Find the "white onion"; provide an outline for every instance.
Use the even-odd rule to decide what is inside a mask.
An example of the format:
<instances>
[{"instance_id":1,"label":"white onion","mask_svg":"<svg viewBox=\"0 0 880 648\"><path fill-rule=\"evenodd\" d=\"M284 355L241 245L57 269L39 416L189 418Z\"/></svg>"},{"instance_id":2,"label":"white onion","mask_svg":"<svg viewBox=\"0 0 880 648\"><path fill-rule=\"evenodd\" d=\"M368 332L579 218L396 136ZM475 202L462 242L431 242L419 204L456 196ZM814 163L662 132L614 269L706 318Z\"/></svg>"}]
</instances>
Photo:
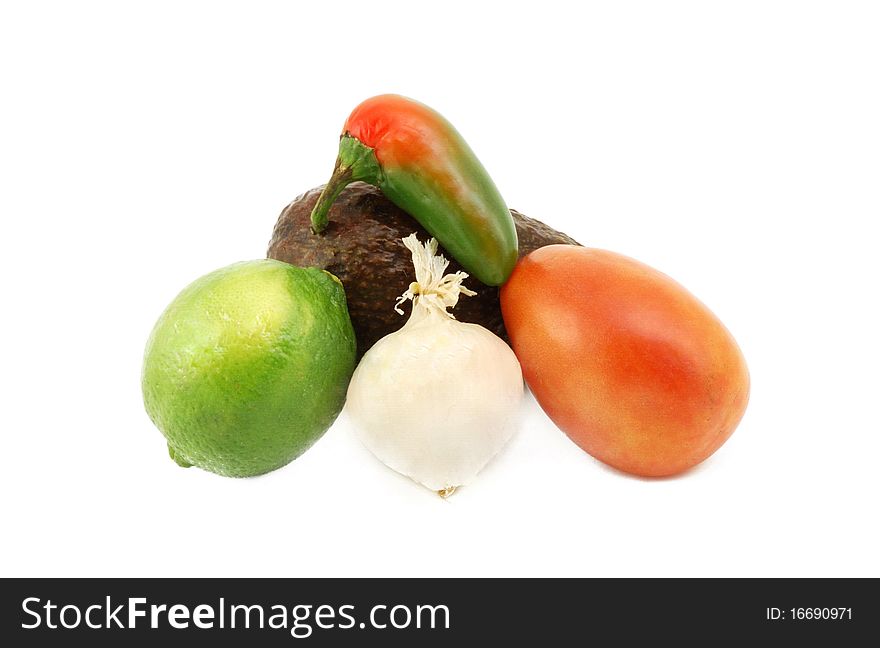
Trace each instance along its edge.
<instances>
[{"instance_id":1,"label":"white onion","mask_svg":"<svg viewBox=\"0 0 880 648\"><path fill-rule=\"evenodd\" d=\"M476 294L460 285L467 273L443 274L449 262L437 255L435 239L422 246L414 234L402 240L412 253L416 279L396 305L408 299L414 300L411 316L400 330L381 339L364 356L355 371L348 390L346 410L363 444L386 465L444 496L470 481L511 437L515 429L524 387L519 363L508 344L480 325L456 321L446 309L457 304L459 294Z\"/></svg>"}]
</instances>

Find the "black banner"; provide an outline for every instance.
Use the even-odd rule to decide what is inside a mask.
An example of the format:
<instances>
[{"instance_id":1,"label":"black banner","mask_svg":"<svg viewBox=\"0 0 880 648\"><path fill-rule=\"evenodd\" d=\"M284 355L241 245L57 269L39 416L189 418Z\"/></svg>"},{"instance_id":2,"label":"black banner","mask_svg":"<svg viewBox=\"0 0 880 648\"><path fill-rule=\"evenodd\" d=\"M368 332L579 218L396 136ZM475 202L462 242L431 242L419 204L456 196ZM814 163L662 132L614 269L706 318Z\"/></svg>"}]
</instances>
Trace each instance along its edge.
<instances>
[{"instance_id":1,"label":"black banner","mask_svg":"<svg viewBox=\"0 0 880 648\"><path fill-rule=\"evenodd\" d=\"M0 582L0 637L6 646L63 646L75 641L91 646L118 646L145 638L161 642L161 646L225 644L271 646L335 646L379 643L384 646L446 646L461 640L515 641L517 645L570 645L609 641L629 646L633 640L707 646L719 640L747 639L828 641L830 645L847 645L857 637L878 636L880 605L876 579L492 579L6 579Z\"/></svg>"}]
</instances>

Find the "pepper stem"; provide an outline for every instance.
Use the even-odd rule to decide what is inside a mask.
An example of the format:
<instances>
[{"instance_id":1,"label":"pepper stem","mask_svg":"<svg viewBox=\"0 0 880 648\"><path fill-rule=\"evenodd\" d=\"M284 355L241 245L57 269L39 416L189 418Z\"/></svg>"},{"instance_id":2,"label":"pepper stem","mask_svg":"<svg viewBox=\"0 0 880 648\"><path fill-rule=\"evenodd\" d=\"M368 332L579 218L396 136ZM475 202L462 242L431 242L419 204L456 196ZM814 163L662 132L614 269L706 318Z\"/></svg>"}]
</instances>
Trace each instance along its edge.
<instances>
[{"instance_id":1,"label":"pepper stem","mask_svg":"<svg viewBox=\"0 0 880 648\"><path fill-rule=\"evenodd\" d=\"M363 181L378 186L383 174L373 149L363 144L357 139L346 132L340 139L339 152L331 177L320 195L316 204L311 213L311 228L313 233L319 234L327 227L330 208L344 188L353 181Z\"/></svg>"},{"instance_id":2,"label":"pepper stem","mask_svg":"<svg viewBox=\"0 0 880 648\"><path fill-rule=\"evenodd\" d=\"M333 174L320 195L316 204L311 213L311 229L314 234L320 234L326 227L329 220L328 216L330 208L344 188L353 181L353 175L351 167L346 167L341 165L338 157L333 172Z\"/></svg>"}]
</instances>

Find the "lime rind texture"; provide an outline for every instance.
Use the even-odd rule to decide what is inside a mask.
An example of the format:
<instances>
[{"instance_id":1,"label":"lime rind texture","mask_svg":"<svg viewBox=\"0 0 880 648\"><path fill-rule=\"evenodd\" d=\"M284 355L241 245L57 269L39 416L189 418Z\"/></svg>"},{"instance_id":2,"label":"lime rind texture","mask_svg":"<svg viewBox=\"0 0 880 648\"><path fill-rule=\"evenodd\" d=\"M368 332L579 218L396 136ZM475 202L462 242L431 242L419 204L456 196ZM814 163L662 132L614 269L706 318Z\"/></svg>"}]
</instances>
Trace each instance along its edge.
<instances>
[{"instance_id":1,"label":"lime rind texture","mask_svg":"<svg viewBox=\"0 0 880 648\"><path fill-rule=\"evenodd\" d=\"M239 477L259 475L282 467L305 452L330 426L342 408L355 360L355 340L341 283L320 269L298 267L268 259L233 264L198 279L180 293L157 321L146 348L142 380L146 412L166 437L171 454L180 465L191 464L221 475Z\"/></svg>"}]
</instances>

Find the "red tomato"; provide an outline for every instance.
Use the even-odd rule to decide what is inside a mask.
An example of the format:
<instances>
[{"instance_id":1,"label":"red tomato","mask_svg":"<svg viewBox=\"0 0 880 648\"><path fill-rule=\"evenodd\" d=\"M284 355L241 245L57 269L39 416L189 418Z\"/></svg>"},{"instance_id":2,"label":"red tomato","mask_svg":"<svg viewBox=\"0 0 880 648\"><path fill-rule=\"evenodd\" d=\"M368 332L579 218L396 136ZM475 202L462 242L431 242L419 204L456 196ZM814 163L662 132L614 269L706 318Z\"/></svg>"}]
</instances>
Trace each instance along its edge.
<instances>
[{"instance_id":1,"label":"red tomato","mask_svg":"<svg viewBox=\"0 0 880 648\"><path fill-rule=\"evenodd\" d=\"M560 429L592 456L623 471L644 476L666 476L682 472L706 459L729 438L744 413L749 393L749 378L745 361L733 337L711 311L671 278L637 261L612 252L567 245L553 245L539 249L521 260L500 293L504 322L526 380L539 404Z\"/></svg>"}]
</instances>

